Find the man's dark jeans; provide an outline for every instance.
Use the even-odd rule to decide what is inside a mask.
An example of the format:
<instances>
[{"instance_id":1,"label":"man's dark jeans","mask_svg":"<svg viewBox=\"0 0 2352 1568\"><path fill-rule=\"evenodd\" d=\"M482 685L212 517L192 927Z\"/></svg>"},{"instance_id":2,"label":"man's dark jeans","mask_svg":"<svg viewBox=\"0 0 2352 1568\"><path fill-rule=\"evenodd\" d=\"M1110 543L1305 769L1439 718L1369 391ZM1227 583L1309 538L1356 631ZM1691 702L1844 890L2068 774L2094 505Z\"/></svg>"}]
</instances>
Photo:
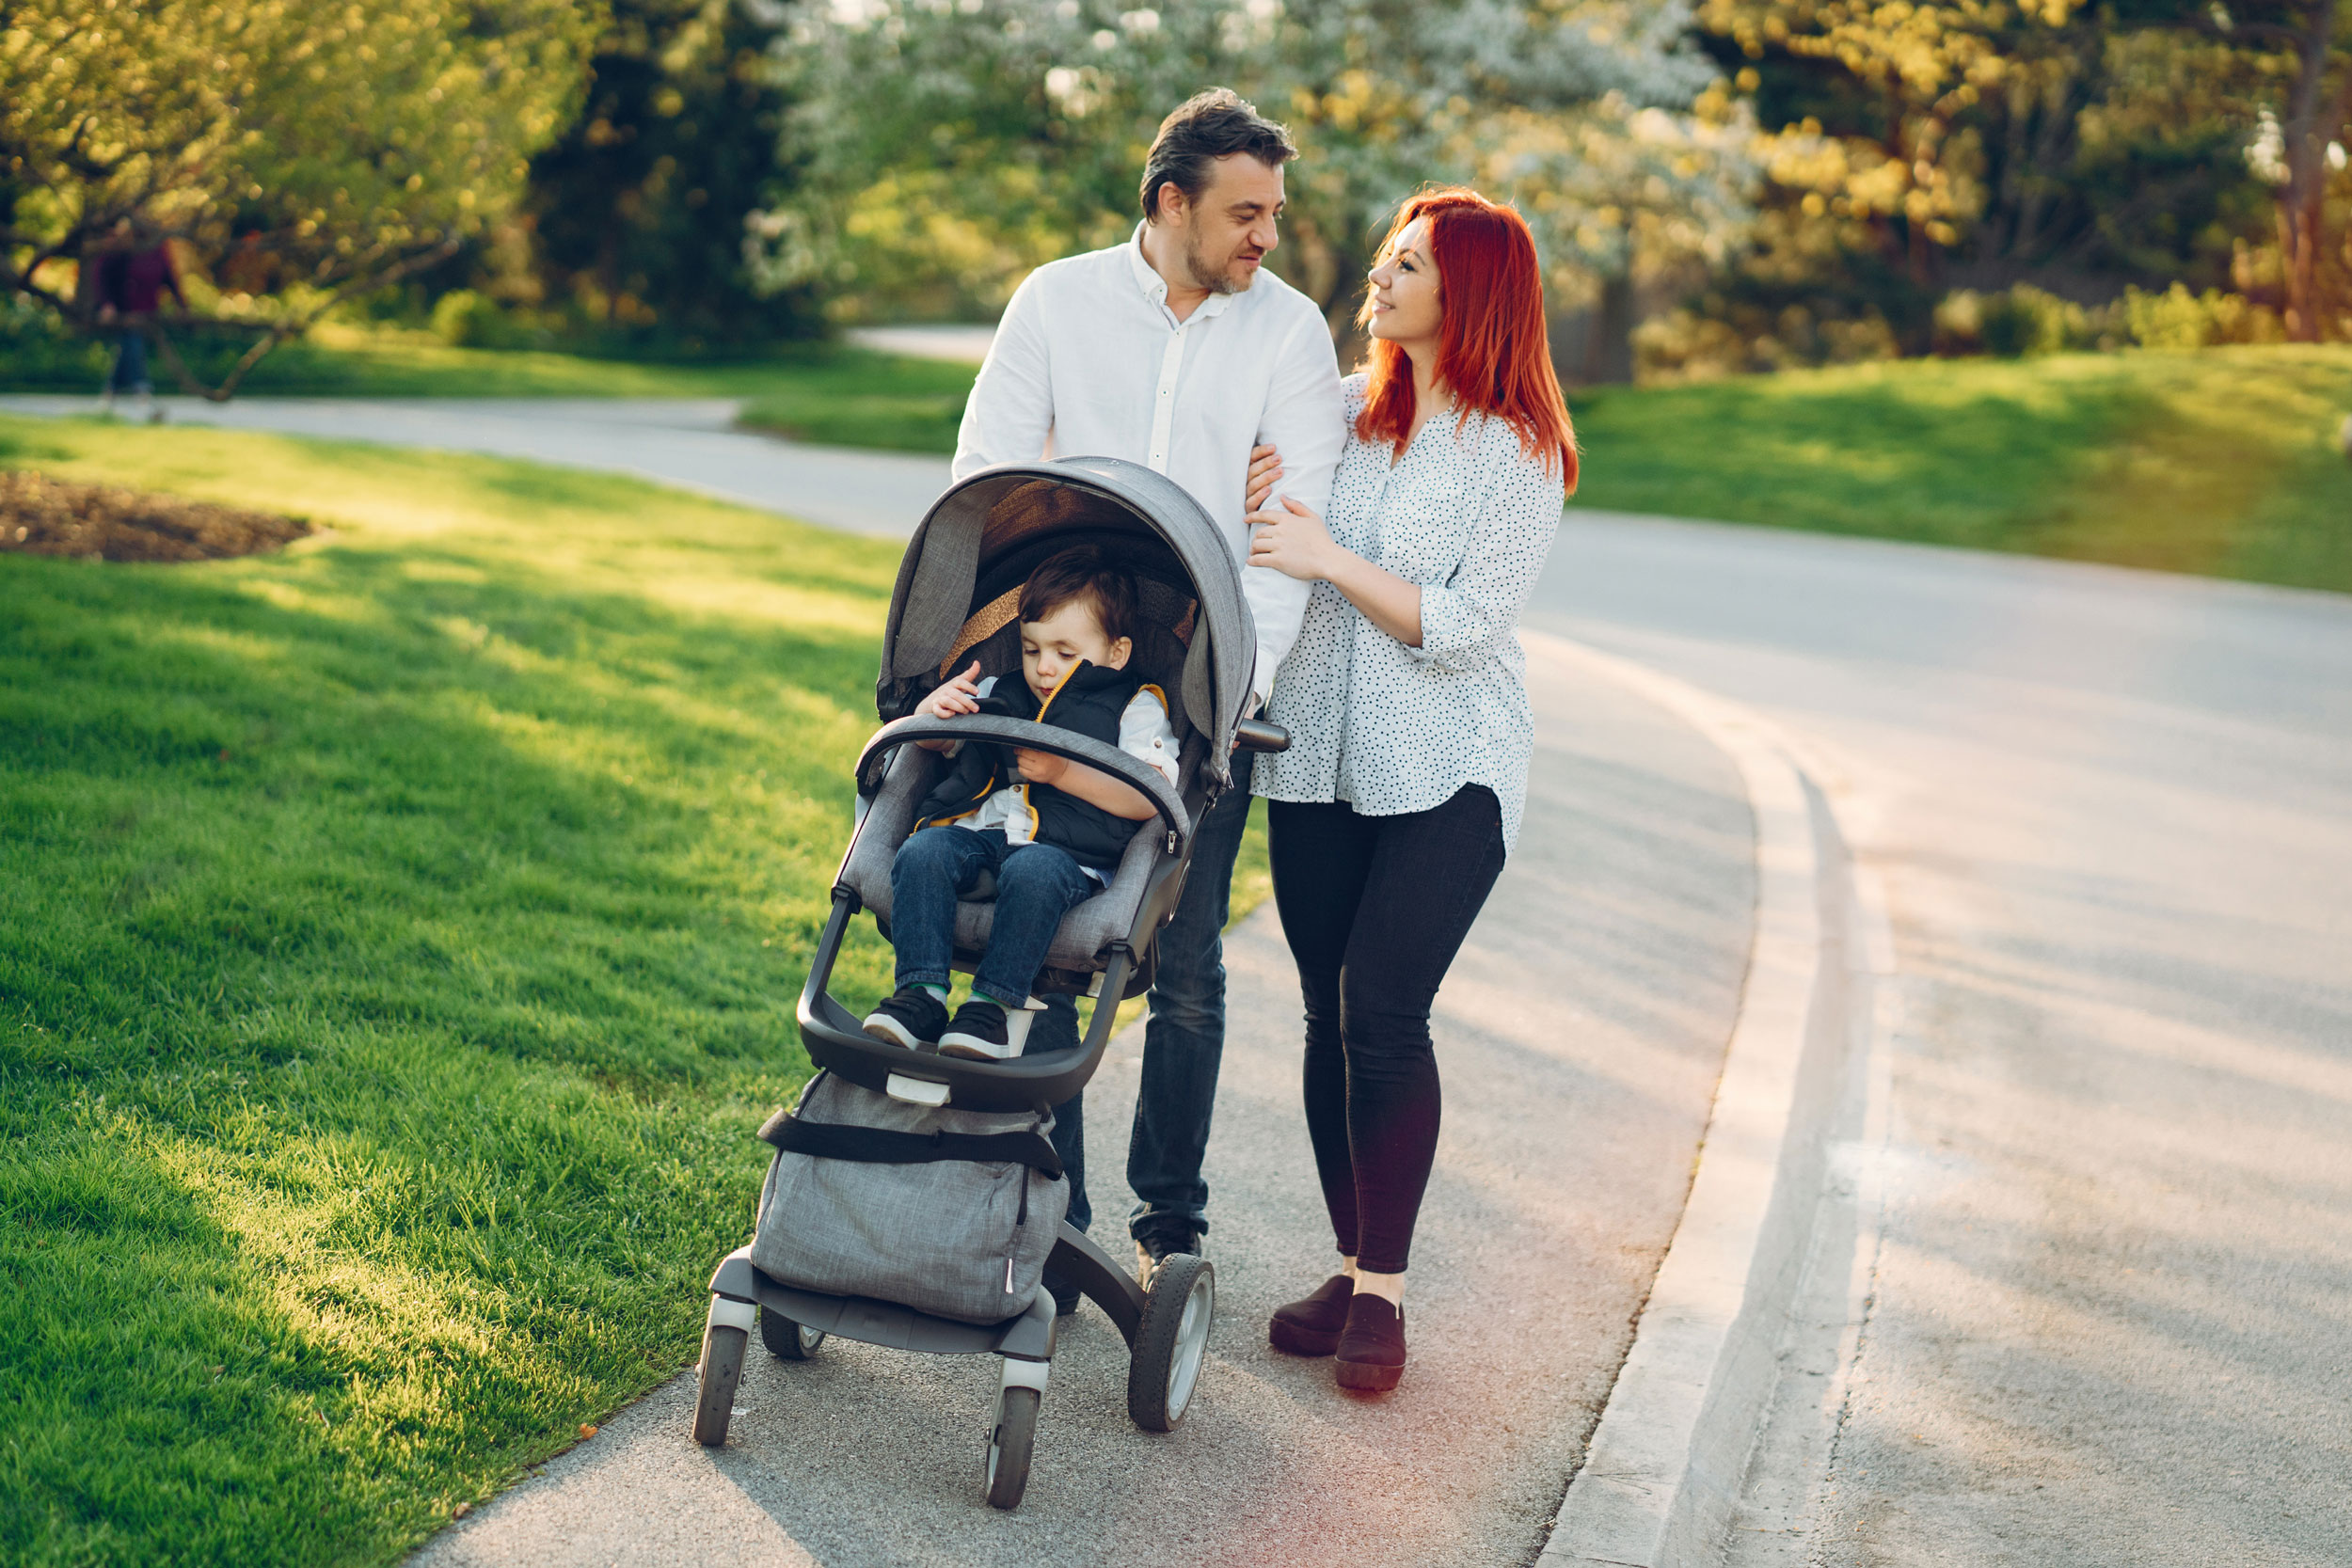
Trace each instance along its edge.
<instances>
[{"instance_id":1,"label":"man's dark jeans","mask_svg":"<svg viewBox=\"0 0 2352 1568\"><path fill-rule=\"evenodd\" d=\"M900 846L892 866L892 931L898 987L950 984L954 926L959 895L970 891L985 870L996 877L995 908L989 944L975 976L973 990L1012 1009L1024 1006L1059 924L1068 911L1101 889L1066 850L1045 843L1008 846L1005 832L942 825L921 830Z\"/></svg>"},{"instance_id":2,"label":"man's dark jeans","mask_svg":"<svg viewBox=\"0 0 2352 1568\"><path fill-rule=\"evenodd\" d=\"M1221 938L1229 912L1232 872L1248 820L1251 754L1242 752L1233 757L1233 784L1199 823L1187 879L1174 919L1160 933L1137 1104L1128 1157L1127 1180L1137 1199L1130 1214L1130 1234L1139 1238L1160 1229L1205 1230L1208 1190L1200 1171L1210 1132L1225 1033L1225 978ZM1069 1223L1082 1230L1090 1225L1091 1208L1085 1182L1082 1092L1057 1109L1053 1141L1072 1180ZM1073 999L1057 994L1031 1026L1028 1053L1073 1047L1079 1038Z\"/></svg>"}]
</instances>

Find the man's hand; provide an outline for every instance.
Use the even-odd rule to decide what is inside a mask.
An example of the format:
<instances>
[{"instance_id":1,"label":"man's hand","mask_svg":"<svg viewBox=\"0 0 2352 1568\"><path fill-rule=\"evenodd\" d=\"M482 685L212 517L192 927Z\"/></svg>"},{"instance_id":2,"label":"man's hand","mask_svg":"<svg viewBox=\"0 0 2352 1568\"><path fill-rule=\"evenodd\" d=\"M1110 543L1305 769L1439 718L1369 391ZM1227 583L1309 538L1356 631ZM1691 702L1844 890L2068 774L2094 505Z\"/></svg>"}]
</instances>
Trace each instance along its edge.
<instances>
[{"instance_id":1,"label":"man's hand","mask_svg":"<svg viewBox=\"0 0 2352 1568\"><path fill-rule=\"evenodd\" d=\"M1022 748L1015 751L1016 768L1026 783L1051 785L1060 784L1072 766L1068 758L1036 750Z\"/></svg>"}]
</instances>

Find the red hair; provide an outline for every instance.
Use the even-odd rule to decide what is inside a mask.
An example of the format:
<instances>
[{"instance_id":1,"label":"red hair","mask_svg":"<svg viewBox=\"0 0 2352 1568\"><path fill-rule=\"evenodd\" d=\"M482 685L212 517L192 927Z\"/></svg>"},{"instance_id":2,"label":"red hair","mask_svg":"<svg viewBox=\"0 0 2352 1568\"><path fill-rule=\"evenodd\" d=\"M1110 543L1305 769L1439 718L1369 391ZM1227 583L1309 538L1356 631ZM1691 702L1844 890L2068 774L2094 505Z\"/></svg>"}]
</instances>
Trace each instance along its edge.
<instances>
[{"instance_id":1,"label":"red hair","mask_svg":"<svg viewBox=\"0 0 2352 1568\"><path fill-rule=\"evenodd\" d=\"M1523 451L1564 472L1566 490L1576 490L1579 467L1574 434L1549 351L1538 261L1533 236L1520 214L1463 186L1423 190L1402 206L1380 250L1386 256L1409 224L1428 218L1428 246L1438 270L1442 308L1436 374L1461 408L1461 423L1475 410L1499 418L1516 432ZM1414 425L1416 400L1410 359L1397 343L1375 340L1372 345L1366 402L1355 427L1359 438L1401 448ZM1372 320L1369 293L1359 323Z\"/></svg>"}]
</instances>

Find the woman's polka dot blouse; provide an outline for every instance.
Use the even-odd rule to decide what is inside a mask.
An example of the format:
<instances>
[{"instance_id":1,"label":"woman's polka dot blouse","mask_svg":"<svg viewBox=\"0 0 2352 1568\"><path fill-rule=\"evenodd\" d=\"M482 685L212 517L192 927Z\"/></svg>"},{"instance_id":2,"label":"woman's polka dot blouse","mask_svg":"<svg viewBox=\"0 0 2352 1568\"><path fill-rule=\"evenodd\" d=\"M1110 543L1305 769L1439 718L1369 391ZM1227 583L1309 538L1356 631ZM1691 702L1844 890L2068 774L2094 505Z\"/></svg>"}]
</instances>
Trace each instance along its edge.
<instances>
[{"instance_id":1,"label":"woman's polka dot blouse","mask_svg":"<svg viewBox=\"0 0 2352 1568\"><path fill-rule=\"evenodd\" d=\"M1356 438L1352 427L1366 396L1361 374L1343 383L1350 436L1333 483L1327 524L1337 543L1422 588L1422 645L1409 648L1372 625L1328 582L1314 583L1299 638L1279 671L1267 714L1291 732L1290 750L1256 758L1252 789L1270 800L1348 802L1364 815L1393 815L1434 808L1469 784L1484 784L1499 798L1506 848L1517 842L1533 748L1533 720L1516 627L1518 614L1544 564L1565 505L1564 479L1524 450L1509 425L1475 413L1459 428L1451 410L1431 414L1394 466L1390 446Z\"/></svg>"}]
</instances>

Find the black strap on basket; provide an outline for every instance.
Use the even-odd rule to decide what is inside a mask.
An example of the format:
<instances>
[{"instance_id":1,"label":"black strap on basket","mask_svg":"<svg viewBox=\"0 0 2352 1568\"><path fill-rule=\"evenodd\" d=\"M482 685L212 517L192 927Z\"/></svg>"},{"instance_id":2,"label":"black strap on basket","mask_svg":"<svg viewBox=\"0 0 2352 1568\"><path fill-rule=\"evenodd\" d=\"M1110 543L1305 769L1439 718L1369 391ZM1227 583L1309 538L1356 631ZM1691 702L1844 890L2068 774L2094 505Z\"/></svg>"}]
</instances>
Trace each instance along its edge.
<instances>
[{"instance_id":1,"label":"black strap on basket","mask_svg":"<svg viewBox=\"0 0 2352 1568\"><path fill-rule=\"evenodd\" d=\"M784 1110L771 1119L758 1135L778 1148L813 1157L875 1164L916 1164L953 1161L1022 1164L1055 1180L1064 1176L1062 1163L1048 1138L1035 1132L976 1134L937 1132L927 1134L805 1121Z\"/></svg>"}]
</instances>

